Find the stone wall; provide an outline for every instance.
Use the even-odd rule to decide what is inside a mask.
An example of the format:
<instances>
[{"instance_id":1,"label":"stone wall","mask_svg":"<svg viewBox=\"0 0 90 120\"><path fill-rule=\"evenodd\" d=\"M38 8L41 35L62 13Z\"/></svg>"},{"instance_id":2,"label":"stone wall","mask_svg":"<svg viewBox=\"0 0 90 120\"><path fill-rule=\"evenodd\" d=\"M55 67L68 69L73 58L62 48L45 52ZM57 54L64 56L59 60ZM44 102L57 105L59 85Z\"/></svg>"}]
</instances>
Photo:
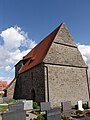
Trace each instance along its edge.
<instances>
[{"instance_id":1,"label":"stone wall","mask_svg":"<svg viewBox=\"0 0 90 120\"><path fill-rule=\"evenodd\" d=\"M44 60L45 63L59 64L64 65L78 66L82 67L86 67L86 65L82 58L82 57L78 49L79 48L67 46L55 43L53 43L50 48L47 55L46 56Z\"/></svg>"},{"instance_id":2,"label":"stone wall","mask_svg":"<svg viewBox=\"0 0 90 120\"><path fill-rule=\"evenodd\" d=\"M31 91L34 90L35 92L35 101L40 101L38 102L46 100L45 99L45 89L44 91L45 87L44 78L44 73L43 64L39 64L39 65L19 75L17 78L14 97L16 99L22 99L20 98L27 99L32 99Z\"/></svg>"},{"instance_id":3,"label":"stone wall","mask_svg":"<svg viewBox=\"0 0 90 120\"><path fill-rule=\"evenodd\" d=\"M8 99L12 99L14 94L15 84L16 84L16 80L13 80L12 84L6 89L7 93L7 95Z\"/></svg>"},{"instance_id":4,"label":"stone wall","mask_svg":"<svg viewBox=\"0 0 90 120\"><path fill-rule=\"evenodd\" d=\"M56 36L54 41L58 43L59 43L72 46L76 47L76 45L71 35L70 34L70 33L67 28L65 24L63 23L61 27L60 26L60 30L59 30L57 35Z\"/></svg>"},{"instance_id":5,"label":"stone wall","mask_svg":"<svg viewBox=\"0 0 90 120\"><path fill-rule=\"evenodd\" d=\"M85 68L81 68L73 67L64 66L52 65L46 64L44 65L48 67L48 76L49 92L49 100L51 103L52 107L56 107L61 105L59 104L64 101L71 101L72 105L75 105L76 104L78 100L83 100L84 102L88 100L89 99L88 97L88 93L86 77L86 70Z\"/></svg>"},{"instance_id":6,"label":"stone wall","mask_svg":"<svg viewBox=\"0 0 90 120\"><path fill-rule=\"evenodd\" d=\"M86 71L87 67L82 57L80 52L79 51L72 38L68 30L65 25L64 23L59 30L51 46L50 47L48 52L44 60L45 66L47 66L47 69L45 68L46 71L48 69L48 74L47 76L47 72L45 72L45 89L46 93L45 96L46 101L48 100L48 96L49 96L49 100L51 103L52 107L55 107L60 106L60 102L66 101L70 100L72 103L72 105L77 103L78 99L79 100L87 101L89 98L87 83L87 78ZM48 85L47 82L47 78L48 80Z\"/></svg>"}]
</instances>

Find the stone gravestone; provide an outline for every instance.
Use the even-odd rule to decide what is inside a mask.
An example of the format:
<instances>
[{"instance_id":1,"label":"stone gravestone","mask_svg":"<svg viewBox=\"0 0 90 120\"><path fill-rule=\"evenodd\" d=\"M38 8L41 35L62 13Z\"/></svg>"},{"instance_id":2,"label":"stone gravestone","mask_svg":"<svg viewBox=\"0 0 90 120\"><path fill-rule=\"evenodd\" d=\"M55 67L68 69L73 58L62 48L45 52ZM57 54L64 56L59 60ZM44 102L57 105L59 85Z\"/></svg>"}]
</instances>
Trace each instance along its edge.
<instances>
[{"instance_id":1,"label":"stone gravestone","mask_svg":"<svg viewBox=\"0 0 90 120\"><path fill-rule=\"evenodd\" d=\"M40 105L40 109L41 111L45 111L50 110L50 102L41 102Z\"/></svg>"},{"instance_id":2,"label":"stone gravestone","mask_svg":"<svg viewBox=\"0 0 90 120\"><path fill-rule=\"evenodd\" d=\"M24 103L20 102L22 103L17 103L9 104L9 111L22 110L24 110Z\"/></svg>"},{"instance_id":3,"label":"stone gravestone","mask_svg":"<svg viewBox=\"0 0 90 120\"><path fill-rule=\"evenodd\" d=\"M24 110L32 110L33 108L33 100L25 100L23 101L24 105Z\"/></svg>"},{"instance_id":4,"label":"stone gravestone","mask_svg":"<svg viewBox=\"0 0 90 120\"><path fill-rule=\"evenodd\" d=\"M8 97L3 97L3 102L5 102L3 103L8 102Z\"/></svg>"},{"instance_id":5,"label":"stone gravestone","mask_svg":"<svg viewBox=\"0 0 90 120\"><path fill-rule=\"evenodd\" d=\"M71 102L72 101L68 101L64 102L61 102L61 110L64 111L70 111L72 109Z\"/></svg>"},{"instance_id":6,"label":"stone gravestone","mask_svg":"<svg viewBox=\"0 0 90 120\"><path fill-rule=\"evenodd\" d=\"M84 111L82 110L84 110L82 106L82 101L80 99L78 102L78 110Z\"/></svg>"},{"instance_id":7,"label":"stone gravestone","mask_svg":"<svg viewBox=\"0 0 90 120\"><path fill-rule=\"evenodd\" d=\"M53 108L55 109L47 110L47 120L61 120L61 109L59 108Z\"/></svg>"},{"instance_id":8,"label":"stone gravestone","mask_svg":"<svg viewBox=\"0 0 90 120\"><path fill-rule=\"evenodd\" d=\"M15 110L29 110L33 109L33 101L31 100L25 100L23 101L19 101L13 104L9 104L9 109L10 111Z\"/></svg>"},{"instance_id":9,"label":"stone gravestone","mask_svg":"<svg viewBox=\"0 0 90 120\"><path fill-rule=\"evenodd\" d=\"M90 108L90 100L86 103L88 104L88 108Z\"/></svg>"},{"instance_id":10,"label":"stone gravestone","mask_svg":"<svg viewBox=\"0 0 90 120\"><path fill-rule=\"evenodd\" d=\"M0 120L26 120L26 111L22 110L19 110L15 111L9 111L5 113L4 112L1 116L1 119Z\"/></svg>"}]
</instances>

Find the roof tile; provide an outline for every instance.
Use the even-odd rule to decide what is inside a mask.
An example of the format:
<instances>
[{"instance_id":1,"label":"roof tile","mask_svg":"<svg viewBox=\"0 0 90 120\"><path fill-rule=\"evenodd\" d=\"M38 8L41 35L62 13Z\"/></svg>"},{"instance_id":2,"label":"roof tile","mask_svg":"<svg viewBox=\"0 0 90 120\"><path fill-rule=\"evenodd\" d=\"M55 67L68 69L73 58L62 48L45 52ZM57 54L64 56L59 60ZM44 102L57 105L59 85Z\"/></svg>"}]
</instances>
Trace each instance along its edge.
<instances>
[{"instance_id":1,"label":"roof tile","mask_svg":"<svg viewBox=\"0 0 90 120\"><path fill-rule=\"evenodd\" d=\"M45 38L35 47L25 56L24 56L22 61L25 61L26 60L25 66L24 64L23 66L19 72L19 74L24 72L39 64L42 62L48 51L56 35L62 24L58 27L51 33Z\"/></svg>"}]
</instances>

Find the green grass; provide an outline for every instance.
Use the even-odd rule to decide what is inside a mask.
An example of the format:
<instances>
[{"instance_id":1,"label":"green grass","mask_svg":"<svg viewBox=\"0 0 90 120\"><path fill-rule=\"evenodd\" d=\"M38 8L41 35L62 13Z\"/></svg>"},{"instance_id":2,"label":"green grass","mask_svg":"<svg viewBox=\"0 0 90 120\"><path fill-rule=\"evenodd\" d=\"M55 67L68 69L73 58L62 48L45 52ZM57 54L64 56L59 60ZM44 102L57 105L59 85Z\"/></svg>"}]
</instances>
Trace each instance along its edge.
<instances>
[{"instance_id":1,"label":"green grass","mask_svg":"<svg viewBox=\"0 0 90 120\"><path fill-rule=\"evenodd\" d=\"M0 105L0 112L4 112L7 111L8 107L8 105Z\"/></svg>"},{"instance_id":2,"label":"green grass","mask_svg":"<svg viewBox=\"0 0 90 120\"><path fill-rule=\"evenodd\" d=\"M7 102L10 103L16 103L16 100L15 99L11 99Z\"/></svg>"}]
</instances>

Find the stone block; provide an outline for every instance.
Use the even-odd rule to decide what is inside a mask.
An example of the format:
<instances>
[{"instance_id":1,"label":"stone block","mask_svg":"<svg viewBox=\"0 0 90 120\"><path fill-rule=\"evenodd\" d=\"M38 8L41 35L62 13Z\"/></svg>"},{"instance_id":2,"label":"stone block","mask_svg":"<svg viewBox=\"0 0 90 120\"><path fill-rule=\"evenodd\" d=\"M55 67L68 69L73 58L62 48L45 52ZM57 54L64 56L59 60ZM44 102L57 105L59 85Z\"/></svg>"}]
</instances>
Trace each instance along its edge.
<instances>
[{"instance_id":1,"label":"stone block","mask_svg":"<svg viewBox=\"0 0 90 120\"><path fill-rule=\"evenodd\" d=\"M40 106L41 111L45 111L50 110L50 102L42 102L41 101Z\"/></svg>"},{"instance_id":2,"label":"stone block","mask_svg":"<svg viewBox=\"0 0 90 120\"><path fill-rule=\"evenodd\" d=\"M15 110L28 110L33 109L33 101L31 100L22 100L24 101L19 101L13 104L9 104L9 109L10 111Z\"/></svg>"},{"instance_id":3,"label":"stone block","mask_svg":"<svg viewBox=\"0 0 90 120\"><path fill-rule=\"evenodd\" d=\"M3 102L5 102L3 103L8 102L8 97L3 97Z\"/></svg>"},{"instance_id":4,"label":"stone block","mask_svg":"<svg viewBox=\"0 0 90 120\"><path fill-rule=\"evenodd\" d=\"M0 104L3 103L3 99L0 95Z\"/></svg>"},{"instance_id":5,"label":"stone block","mask_svg":"<svg viewBox=\"0 0 90 120\"><path fill-rule=\"evenodd\" d=\"M9 104L9 111L20 110L24 110L24 103L16 103L12 104Z\"/></svg>"},{"instance_id":6,"label":"stone block","mask_svg":"<svg viewBox=\"0 0 90 120\"><path fill-rule=\"evenodd\" d=\"M24 105L24 110L28 110L33 109L33 100L25 100L27 101L23 101Z\"/></svg>"},{"instance_id":7,"label":"stone block","mask_svg":"<svg viewBox=\"0 0 90 120\"><path fill-rule=\"evenodd\" d=\"M16 111L9 111L5 113L2 113L1 116L0 114L1 118L0 120L26 120L26 111L22 110L18 110Z\"/></svg>"},{"instance_id":8,"label":"stone block","mask_svg":"<svg viewBox=\"0 0 90 120\"><path fill-rule=\"evenodd\" d=\"M72 106L71 108L71 101L67 101L65 102L61 102L61 107L62 111L64 111L71 110Z\"/></svg>"},{"instance_id":9,"label":"stone block","mask_svg":"<svg viewBox=\"0 0 90 120\"><path fill-rule=\"evenodd\" d=\"M84 110L82 106L82 100L80 100L77 102L78 106L78 110L84 111L82 110Z\"/></svg>"},{"instance_id":10,"label":"stone block","mask_svg":"<svg viewBox=\"0 0 90 120\"><path fill-rule=\"evenodd\" d=\"M61 120L61 109L59 108L53 108L55 109L48 110L47 113L47 120Z\"/></svg>"},{"instance_id":11,"label":"stone block","mask_svg":"<svg viewBox=\"0 0 90 120\"><path fill-rule=\"evenodd\" d=\"M87 103L89 108L90 108L90 99Z\"/></svg>"}]
</instances>

